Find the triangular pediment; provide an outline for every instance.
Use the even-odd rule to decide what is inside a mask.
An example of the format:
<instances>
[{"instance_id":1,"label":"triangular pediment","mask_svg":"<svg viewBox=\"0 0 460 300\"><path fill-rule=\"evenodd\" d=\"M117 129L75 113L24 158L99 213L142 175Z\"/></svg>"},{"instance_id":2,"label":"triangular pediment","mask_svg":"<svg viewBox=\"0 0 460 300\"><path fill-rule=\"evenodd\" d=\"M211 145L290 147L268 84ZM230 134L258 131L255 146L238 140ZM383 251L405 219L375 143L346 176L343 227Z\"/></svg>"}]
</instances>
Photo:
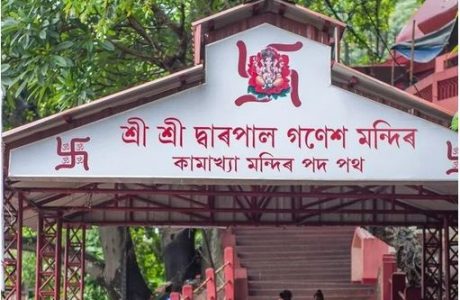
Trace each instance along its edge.
<instances>
[{"instance_id":1,"label":"triangular pediment","mask_svg":"<svg viewBox=\"0 0 460 300\"><path fill-rule=\"evenodd\" d=\"M164 182L270 181L287 182L309 181L348 182L401 182L456 181L457 135L447 128L355 94L331 84L331 47L269 24L263 24L206 45L205 83L73 129L62 132L11 150L8 175L12 179L26 180L48 179L68 181L76 178L89 181L117 181L122 180Z\"/></svg>"}]
</instances>

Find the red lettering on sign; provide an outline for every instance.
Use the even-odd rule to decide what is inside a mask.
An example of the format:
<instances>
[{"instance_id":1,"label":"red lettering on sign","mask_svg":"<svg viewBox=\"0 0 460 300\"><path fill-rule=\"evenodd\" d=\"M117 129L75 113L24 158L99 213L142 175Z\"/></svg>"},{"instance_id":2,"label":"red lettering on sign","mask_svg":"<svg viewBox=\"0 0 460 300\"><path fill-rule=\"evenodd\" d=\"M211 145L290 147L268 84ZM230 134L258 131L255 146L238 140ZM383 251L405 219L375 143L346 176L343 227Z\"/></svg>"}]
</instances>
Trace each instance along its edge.
<instances>
[{"instance_id":1,"label":"red lettering on sign","mask_svg":"<svg viewBox=\"0 0 460 300\"><path fill-rule=\"evenodd\" d=\"M202 157L198 156L184 156L180 157L172 157L175 165L182 170L186 169L190 171L202 170L203 171L211 171L217 168L222 170L227 173L234 172L238 172L238 161L241 159L237 156L226 156L218 157L206 156Z\"/></svg>"},{"instance_id":2,"label":"red lettering on sign","mask_svg":"<svg viewBox=\"0 0 460 300\"><path fill-rule=\"evenodd\" d=\"M348 131L348 129L344 127L336 129L326 127L322 128L304 128L300 126L296 128L290 128L287 133L287 135L291 143L297 143L298 147L301 148L304 146L309 149L313 149L315 146L315 142L310 141L310 137L318 142L321 142L327 150L329 146L330 141L340 141L342 148L346 148L346 134Z\"/></svg>"},{"instance_id":3,"label":"red lettering on sign","mask_svg":"<svg viewBox=\"0 0 460 300\"><path fill-rule=\"evenodd\" d=\"M302 162L305 168L311 168L314 174L317 171L321 171L321 170L327 173L327 169L326 169L329 159L321 158L307 158L302 161Z\"/></svg>"},{"instance_id":4,"label":"red lettering on sign","mask_svg":"<svg viewBox=\"0 0 460 300\"><path fill-rule=\"evenodd\" d=\"M183 132L186 128L182 124L179 119L171 117L164 120L164 126L156 126L160 131L158 138L161 143L166 144L170 143L176 147L177 146L183 147Z\"/></svg>"},{"instance_id":5,"label":"red lettering on sign","mask_svg":"<svg viewBox=\"0 0 460 300\"><path fill-rule=\"evenodd\" d=\"M365 159L364 159L361 157L356 159L347 157L348 158L342 158L337 160L337 162L336 162L339 167L340 168L345 169L348 174L352 168L357 170L362 173L363 171L363 166Z\"/></svg>"},{"instance_id":6,"label":"red lettering on sign","mask_svg":"<svg viewBox=\"0 0 460 300\"><path fill-rule=\"evenodd\" d=\"M122 138L123 142L128 143L135 143L139 146L141 142L143 146L146 147L146 137L147 139L146 133L149 128L141 118L136 117L132 117L127 120L128 125L119 126L125 131L122 134Z\"/></svg>"},{"instance_id":7,"label":"red lettering on sign","mask_svg":"<svg viewBox=\"0 0 460 300\"><path fill-rule=\"evenodd\" d=\"M276 170L281 171L280 166L292 172L294 159L292 158L276 158L271 154L267 152L263 152L259 154L259 157L245 158L248 162L248 168L257 172L264 172L264 169L268 168L272 170Z\"/></svg>"},{"instance_id":8,"label":"red lettering on sign","mask_svg":"<svg viewBox=\"0 0 460 300\"><path fill-rule=\"evenodd\" d=\"M236 141L240 141L244 142L245 146L255 148L260 144L270 144L273 149L275 146L276 134L277 128L266 128L246 125L245 127L217 127L213 125L209 127L203 126L194 127L195 131L195 138L198 143L206 148L210 147L214 147L216 142L220 141L224 143L228 146L231 146L232 140L232 136Z\"/></svg>"},{"instance_id":9,"label":"red lettering on sign","mask_svg":"<svg viewBox=\"0 0 460 300\"><path fill-rule=\"evenodd\" d=\"M202 145L206 148L208 148L208 143L210 143L212 148L214 145L214 137L212 133L212 128L210 127L194 127L195 131L195 137L198 144Z\"/></svg>"},{"instance_id":10,"label":"red lettering on sign","mask_svg":"<svg viewBox=\"0 0 460 300\"><path fill-rule=\"evenodd\" d=\"M415 134L417 131L417 129L393 129L389 123L383 120L376 120L373 124L373 128L359 128L355 130L360 134L359 143L362 145L368 145L369 148L373 148L378 149L379 141L384 141L391 145L395 144L400 149L400 143L399 145L401 135L403 135L403 141L411 145L415 150ZM388 128L379 128L380 125L387 127Z\"/></svg>"}]
</instances>

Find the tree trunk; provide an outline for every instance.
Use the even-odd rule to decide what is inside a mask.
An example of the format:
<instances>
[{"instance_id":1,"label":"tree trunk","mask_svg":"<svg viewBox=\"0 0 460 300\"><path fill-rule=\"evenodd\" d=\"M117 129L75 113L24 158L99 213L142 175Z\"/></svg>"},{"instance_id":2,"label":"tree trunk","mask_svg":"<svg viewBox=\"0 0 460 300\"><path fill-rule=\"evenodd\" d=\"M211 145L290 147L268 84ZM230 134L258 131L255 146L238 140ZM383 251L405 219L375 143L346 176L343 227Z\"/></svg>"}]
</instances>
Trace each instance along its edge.
<instances>
[{"instance_id":1,"label":"tree trunk","mask_svg":"<svg viewBox=\"0 0 460 300\"><path fill-rule=\"evenodd\" d=\"M345 40L344 43L344 64L346 65L350 65L350 51L348 43Z\"/></svg>"},{"instance_id":2,"label":"tree trunk","mask_svg":"<svg viewBox=\"0 0 460 300\"><path fill-rule=\"evenodd\" d=\"M106 285L112 288L107 290L111 299L116 300L146 300L150 298L151 294L143 277L138 266L133 244L128 227L100 227L99 232L104 255L105 264L103 277Z\"/></svg>"},{"instance_id":3,"label":"tree trunk","mask_svg":"<svg viewBox=\"0 0 460 300\"><path fill-rule=\"evenodd\" d=\"M162 243L163 254L165 266L166 280L172 282L172 291L179 291L186 280L193 280L198 273L199 275L201 266L196 254L194 237L195 229L167 229L165 228L160 230Z\"/></svg>"},{"instance_id":4,"label":"tree trunk","mask_svg":"<svg viewBox=\"0 0 460 300\"><path fill-rule=\"evenodd\" d=\"M211 228L207 229L203 229L203 235L204 243L202 251L203 258L202 267L202 275L205 279L205 270L208 268L212 268L216 269L220 267L224 264L222 244L221 240L222 230L217 228ZM224 282L223 272L217 273L217 281L219 285Z\"/></svg>"}]
</instances>

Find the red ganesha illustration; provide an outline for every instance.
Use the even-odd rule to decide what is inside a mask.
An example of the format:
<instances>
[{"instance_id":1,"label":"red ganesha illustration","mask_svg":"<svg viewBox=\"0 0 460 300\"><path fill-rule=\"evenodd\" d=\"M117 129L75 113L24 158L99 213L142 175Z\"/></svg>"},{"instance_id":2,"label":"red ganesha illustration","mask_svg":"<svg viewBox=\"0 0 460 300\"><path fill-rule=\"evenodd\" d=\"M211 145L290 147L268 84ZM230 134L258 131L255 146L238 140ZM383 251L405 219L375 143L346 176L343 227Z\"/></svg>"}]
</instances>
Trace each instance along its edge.
<instances>
[{"instance_id":1,"label":"red ganesha illustration","mask_svg":"<svg viewBox=\"0 0 460 300\"><path fill-rule=\"evenodd\" d=\"M290 93L292 103L297 107L301 105L298 93L298 73L294 70L290 69L288 55L279 52L299 51L302 47L302 43L298 42L294 44L270 44L255 55L249 57L249 61L246 68L246 58L247 54L245 42L238 41L237 45L239 52L239 58L238 67L239 75L244 78L249 78L247 94L242 96L235 100L235 104L238 106L248 102L256 102L263 103L283 97Z\"/></svg>"}]
</instances>

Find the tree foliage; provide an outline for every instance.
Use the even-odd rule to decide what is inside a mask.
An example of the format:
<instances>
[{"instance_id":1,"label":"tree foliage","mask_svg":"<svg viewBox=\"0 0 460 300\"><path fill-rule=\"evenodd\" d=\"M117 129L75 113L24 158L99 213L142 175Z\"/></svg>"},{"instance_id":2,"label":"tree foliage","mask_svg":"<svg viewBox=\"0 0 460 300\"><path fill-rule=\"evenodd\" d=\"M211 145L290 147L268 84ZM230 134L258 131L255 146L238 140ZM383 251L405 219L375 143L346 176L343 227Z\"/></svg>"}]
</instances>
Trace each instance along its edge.
<instances>
[{"instance_id":1,"label":"tree foliage","mask_svg":"<svg viewBox=\"0 0 460 300\"><path fill-rule=\"evenodd\" d=\"M346 64L370 64L385 61L389 56L389 49L393 43L396 36L407 20L420 5L424 1L420 0L407 0L403 1L395 0L305 0L299 2L307 7L323 13L343 22L347 25L346 32L342 40L342 58Z\"/></svg>"},{"instance_id":2,"label":"tree foliage","mask_svg":"<svg viewBox=\"0 0 460 300\"><path fill-rule=\"evenodd\" d=\"M398 268L405 272L408 280L409 286L414 286L419 287L421 283L422 247L417 235L419 231L413 227L386 227L386 240L397 250L397 258Z\"/></svg>"},{"instance_id":3,"label":"tree foliage","mask_svg":"<svg viewBox=\"0 0 460 300\"><path fill-rule=\"evenodd\" d=\"M191 25L192 21L238 4L243 0L89 0L85 1L77 0L4 0L2 4L2 86L5 97L4 114L4 127L9 128L89 101L124 88L160 77L167 73L183 68L191 63ZM312 9L341 20L348 24L343 41L343 57L347 64L380 62L388 56L386 49L405 20L416 7L419 0L304 0L296 2Z\"/></svg>"},{"instance_id":4,"label":"tree foliage","mask_svg":"<svg viewBox=\"0 0 460 300\"><path fill-rule=\"evenodd\" d=\"M131 228L130 231L134 245L135 245L136 256L143 259L138 260L139 265L142 274L145 279L150 290L153 291L164 282L166 281L165 272L163 265L163 260L160 235L158 229L154 228L136 227L138 228Z\"/></svg>"},{"instance_id":5,"label":"tree foliage","mask_svg":"<svg viewBox=\"0 0 460 300\"><path fill-rule=\"evenodd\" d=\"M458 111L454 116L451 123L451 129L457 132L458 132Z\"/></svg>"}]
</instances>

